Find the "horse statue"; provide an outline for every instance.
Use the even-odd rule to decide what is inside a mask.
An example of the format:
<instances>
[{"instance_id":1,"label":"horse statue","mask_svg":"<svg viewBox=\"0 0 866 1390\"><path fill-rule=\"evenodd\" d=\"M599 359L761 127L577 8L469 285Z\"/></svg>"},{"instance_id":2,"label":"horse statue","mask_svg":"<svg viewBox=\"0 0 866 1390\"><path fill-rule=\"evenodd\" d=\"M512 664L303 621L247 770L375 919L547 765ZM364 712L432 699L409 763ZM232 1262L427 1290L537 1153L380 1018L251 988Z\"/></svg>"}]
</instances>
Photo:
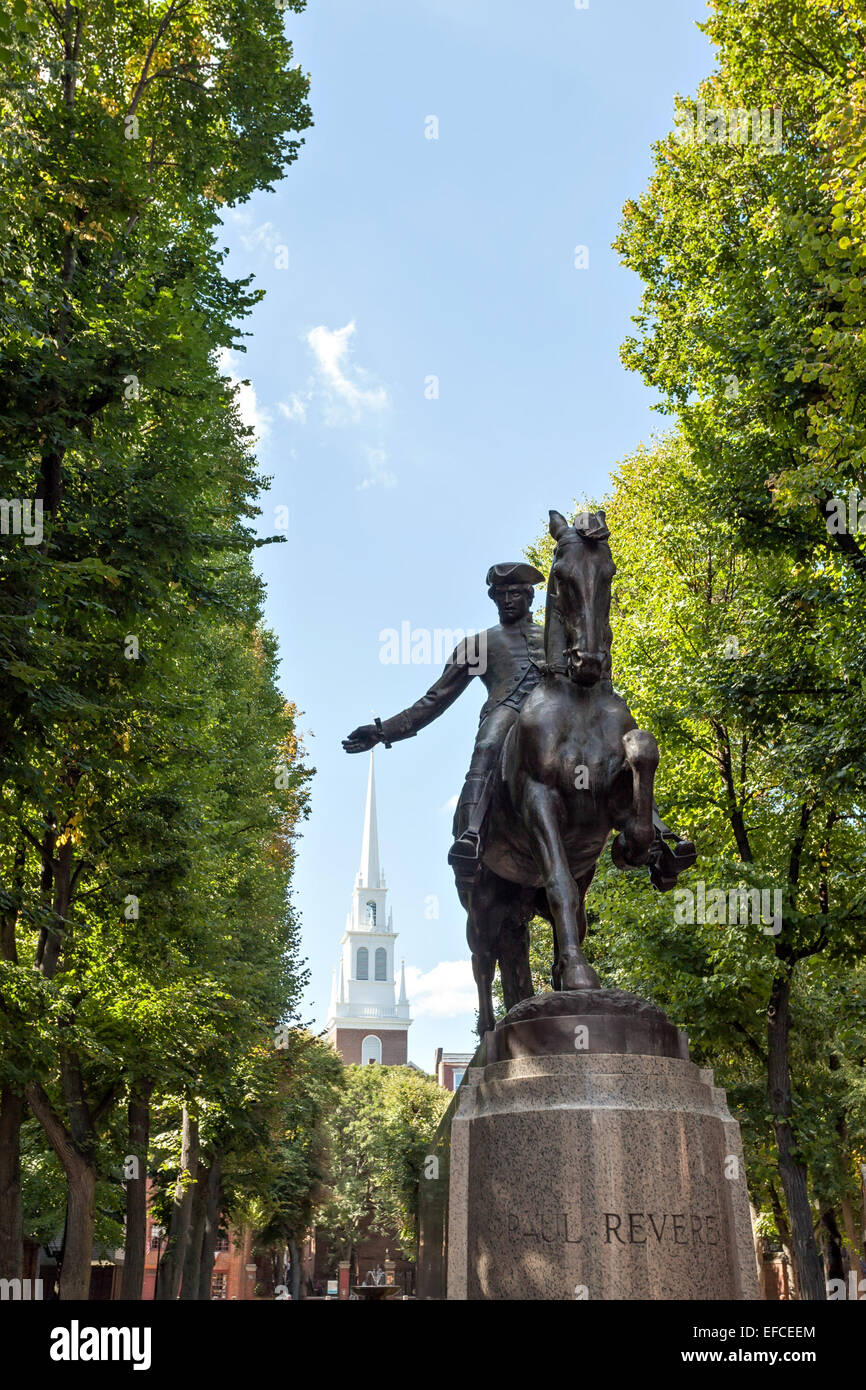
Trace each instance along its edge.
<instances>
[{"instance_id":1,"label":"horse statue","mask_svg":"<svg viewBox=\"0 0 866 1390\"><path fill-rule=\"evenodd\" d=\"M678 874L696 862L696 847L667 829L656 813L652 790L660 753L654 736L638 728L624 700L614 692L611 680L610 588L615 571L604 512L582 513L571 525L558 511L550 511L550 534L557 543L548 583L545 623L545 660L540 681L527 698L504 741L497 769L491 780L482 854L472 882L456 880L467 918L467 932L479 1002L478 1035L494 1028L492 984L498 961L507 1009L534 994L529 961L529 922L538 914L554 927L553 989L563 991L597 989L601 983L581 950L587 927L585 900L599 858L612 832L611 857L619 869L649 864L651 880L662 892L674 887Z\"/></svg>"}]
</instances>

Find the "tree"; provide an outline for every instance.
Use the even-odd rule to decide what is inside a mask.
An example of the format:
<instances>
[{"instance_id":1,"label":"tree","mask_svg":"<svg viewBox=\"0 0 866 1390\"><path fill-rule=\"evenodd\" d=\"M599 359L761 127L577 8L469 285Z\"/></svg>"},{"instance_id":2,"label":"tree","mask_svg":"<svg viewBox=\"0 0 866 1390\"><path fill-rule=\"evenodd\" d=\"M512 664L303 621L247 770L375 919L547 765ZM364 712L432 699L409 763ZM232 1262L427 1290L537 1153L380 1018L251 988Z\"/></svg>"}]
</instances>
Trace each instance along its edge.
<instances>
[{"instance_id":1,"label":"tree","mask_svg":"<svg viewBox=\"0 0 866 1390\"><path fill-rule=\"evenodd\" d=\"M215 943L228 941L259 866L273 881L263 901L281 903L255 951L252 926L217 985L218 1010L244 980L244 962L277 940L284 951L295 930L285 893L291 870L291 825L304 811L304 770L293 756L293 723L275 687L273 641L260 630L261 591L249 563L258 479L251 444L217 360L258 298L247 282L226 280L216 239L221 210L272 184L295 159L309 116L307 85L283 32L284 11L303 9L302 0L165 0L155 3L19 0L0 30L0 105L5 131L0 199L0 480L5 495L42 509L41 533L3 546L0 568L0 657L5 681L0 723L0 865L3 869L0 1007L10 1034L0 1073L0 1273L20 1274L19 1138L26 1094L66 1172L69 1188L61 1297L86 1297L96 1192L115 1106L124 1092L140 1097L134 1144L142 1145L141 1091L165 1064L164 1055L141 1068L142 1019L150 1012L172 1031L176 1064L189 1086L190 1030L203 1021L217 1030L213 1000ZM246 722L236 746L199 722L211 693L197 685L202 669L238 667L242 652L261 667L261 681L224 702L228 732ZM289 753L290 785L277 794L271 762ZM285 992L266 1006L286 1010L296 974L275 972ZM203 794L183 770L214 767ZM248 777L233 759L256 744ZM141 1226L143 1190L138 1186L129 1215ZM216 854L216 881L194 855Z\"/></svg>"},{"instance_id":2,"label":"tree","mask_svg":"<svg viewBox=\"0 0 866 1390\"><path fill-rule=\"evenodd\" d=\"M339 1102L345 1074L340 1059L329 1046L302 1028L279 1029L268 1072L272 1089L263 1096L261 1122L246 1144L239 1143L236 1132L228 1175L227 1207L231 1218L253 1228L256 1248L271 1253L274 1264L274 1284L286 1283L293 1301L301 1296L301 1245L313 1222L315 1206L323 1198L328 1177L327 1119Z\"/></svg>"},{"instance_id":3,"label":"tree","mask_svg":"<svg viewBox=\"0 0 866 1390\"><path fill-rule=\"evenodd\" d=\"M756 1150L775 1150L803 1297L823 1298L808 1185L809 1163L830 1170L820 1156L849 1107L832 1056L861 1065L862 979L851 974L866 946L866 900L857 885L865 848L861 771L853 769L835 705L835 690L847 680L848 618L818 543L809 566L778 554L773 561L745 550L736 525L719 515L684 442L673 437L620 463L606 508L617 575L612 611L614 679L640 725L656 733L662 752L656 792L664 814L699 845L699 863L673 895L653 894L645 875L623 876L603 861L592 892L590 940L596 963L611 984L651 996L688 1030L697 1056L732 1078L734 1100L747 1100ZM836 1200L851 1180L851 1143L830 1187ZM529 551L534 564L549 565L549 539ZM815 1009L824 1020L820 1043L809 1017Z\"/></svg>"},{"instance_id":4,"label":"tree","mask_svg":"<svg viewBox=\"0 0 866 1390\"><path fill-rule=\"evenodd\" d=\"M343 1259L352 1259L355 1248L368 1232L392 1238L409 1258L414 1258L417 1237L416 1218L418 1189L429 1144L450 1099L450 1093L411 1067L347 1066L345 1088L334 1111L328 1117L327 1138L330 1155L329 1191L314 1216L317 1230L327 1234L337 1246Z\"/></svg>"},{"instance_id":5,"label":"tree","mask_svg":"<svg viewBox=\"0 0 866 1390\"><path fill-rule=\"evenodd\" d=\"M738 863L749 867L771 863L785 897L783 930L774 941L767 1038L770 1108L804 1297L823 1298L823 1283L812 1238L805 1163L807 1123L791 1084L791 1028L796 1026L798 990L813 982L817 955L844 975L858 958L861 910L860 895L839 879L839 865L859 864L864 667L862 623L865 571L859 490L863 462L864 218L862 53L866 32L857 0L788 0L768 8L753 0L713 0L704 29L718 48L718 68L692 99L679 102L676 131L655 145L653 172L645 194L627 204L617 248L645 283L636 332L624 344L623 359L661 393L660 410L675 415L690 464L676 485L691 514L718 521L705 587L749 658L728 664L734 679L720 679L717 648L711 660L687 623L681 629L704 668L700 679L673 662L664 695L677 718L664 720L662 699L653 703L670 740L684 727L696 743L691 758L715 760ZM667 514L658 562L674 570L689 548L686 527ZM697 702L684 712L674 679L700 692L714 720L707 729ZM755 139L752 114L762 114L782 138ZM830 1125L851 1155L845 1114L835 1114ZM729 587L743 613L731 609L720 559L730 567ZM703 631L722 638L718 625L703 621ZM834 1095L839 1078L820 1081Z\"/></svg>"},{"instance_id":6,"label":"tree","mask_svg":"<svg viewBox=\"0 0 866 1390\"><path fill-rule=\"evenodd\" d=\"M627 203L617 249L645 283L636 334L624 344L623 359L661 393L660 409L675 416L721 512L740 518L750 544L809 554L817 541L833 552L862 580L866 563L856 527L829 525L828 504L859 487L866 438L859 406L864 314L863 46L866 30L858 0L790 0L768 7L755 0L713 0L704 29L718 49L719 69L700 86L696 99L680 101L676 130L654 145L654 170L645 194ZM752 113L763 114L768 126L781 122L781 139L756 138Z\"/></svg>"}]
</instances>

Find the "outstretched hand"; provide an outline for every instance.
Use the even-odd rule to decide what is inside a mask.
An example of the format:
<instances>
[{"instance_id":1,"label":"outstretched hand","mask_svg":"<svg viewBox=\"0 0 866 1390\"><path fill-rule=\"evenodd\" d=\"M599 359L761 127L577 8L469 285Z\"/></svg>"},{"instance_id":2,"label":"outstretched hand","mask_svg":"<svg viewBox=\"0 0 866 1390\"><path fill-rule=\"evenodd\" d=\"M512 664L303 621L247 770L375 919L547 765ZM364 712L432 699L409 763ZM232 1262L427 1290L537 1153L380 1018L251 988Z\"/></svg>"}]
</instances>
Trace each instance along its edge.
<instances>
[{"instance_id":1,"label":"outstretched hand","mask_svg":"<svg viewBox=\"0 0 866 1390\"><path fill-rule=\"evenodd\" d=\"M382 740L379 732L374 724L369 724L356 727L342 742L342 746L347 753L355 753L369 751Z\"/></svg>"}]
</instances>

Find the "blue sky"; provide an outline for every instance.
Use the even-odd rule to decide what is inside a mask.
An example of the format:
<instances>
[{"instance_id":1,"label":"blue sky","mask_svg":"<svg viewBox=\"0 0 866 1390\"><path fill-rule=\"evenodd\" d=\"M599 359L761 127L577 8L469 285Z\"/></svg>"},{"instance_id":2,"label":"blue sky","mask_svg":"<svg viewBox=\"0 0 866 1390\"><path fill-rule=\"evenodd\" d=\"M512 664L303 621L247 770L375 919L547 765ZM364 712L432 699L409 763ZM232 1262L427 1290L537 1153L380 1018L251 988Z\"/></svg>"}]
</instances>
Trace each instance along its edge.
<instances>
[{"instance_id":1,"label":"blue sky","mask_svg":"<svg viewBox=\"0 0 866 1390\"><path fill-rule=\"evenodd\" d=\"M282 689L300 708L314 780L311 815L300 843L295 892L312 979L303 1017L321 1028L360 849L367 758L343 754L339 740L357 724L392 715L422 694L439 672L436 664L382 664L383 629L479 629L496 620L482 580L490 563L516 559L545 525L548 510L603 491L612 465L662 424L640 379L624 371L617 355L641 289L610 249L624 200L643 191L650 168L651 143L672 127L674 93L690 93L712 67L712 50L694 25L706 10L700 0L593 0L581 11L569 0L374 0L310 0L306 13L286 19L297 58L311 75L314 121L298 160L274 193L259 195L226 217L229 274L253 273L267 295L248 324L247 352L227 360L227 370L251 383L242 389L242 408L259 430L258 459L273 481L263 503L262 534L287 521L287 544L260 550L257 561L268 585L267 620L280 637ZM483 690L478 682L442 718L415 738L376 753L380 840L394 918L415 996L410 1058L430 1070L435 1046L471 1051L474 1007L464 922L446 861L453 804L471 752ZM588 248L588 268L575 269L575 247Z\"/></svg>"}]
</instances>

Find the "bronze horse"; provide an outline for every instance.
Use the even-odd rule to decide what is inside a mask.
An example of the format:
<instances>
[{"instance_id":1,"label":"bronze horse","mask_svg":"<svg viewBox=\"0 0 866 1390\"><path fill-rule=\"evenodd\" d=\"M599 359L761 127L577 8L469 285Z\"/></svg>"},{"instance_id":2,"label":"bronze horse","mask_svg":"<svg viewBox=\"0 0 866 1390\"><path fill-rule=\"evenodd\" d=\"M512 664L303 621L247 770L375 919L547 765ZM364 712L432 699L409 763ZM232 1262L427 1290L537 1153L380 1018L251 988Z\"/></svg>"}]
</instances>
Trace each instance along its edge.
<instances>
[{"instance_id":1,"label":"bronze horse","mask_svg":"<svg viewBox=\"0 0 866 1390\"><path fill-rule=\"evenodd\" d=\"M495 1026L491 991L497 961L507 1008L534 994L529 963L529 921L537 914L552 923L554 940L552 986L560 991L599 988L599 980L580 948L587 929L585 896L610 833L616 831L610 854L621 869L649 863L653 884L663 890L674 886L678 874L695 862L695 847L671 833L654 812L653 784L660 753L653 734L638 729L624 700L614 692L611 681L609 610L614 569L604 512L584 513L570 525L558 511L550 512L550 532L557 544L548 583L545 625L545 664L540 682L526 700L503 745L498 773L493 776L481 862L470 885L458 880L458 891L467 913L467 934L479 999L479 1035Z\"/></svg>"}]
</instances>

